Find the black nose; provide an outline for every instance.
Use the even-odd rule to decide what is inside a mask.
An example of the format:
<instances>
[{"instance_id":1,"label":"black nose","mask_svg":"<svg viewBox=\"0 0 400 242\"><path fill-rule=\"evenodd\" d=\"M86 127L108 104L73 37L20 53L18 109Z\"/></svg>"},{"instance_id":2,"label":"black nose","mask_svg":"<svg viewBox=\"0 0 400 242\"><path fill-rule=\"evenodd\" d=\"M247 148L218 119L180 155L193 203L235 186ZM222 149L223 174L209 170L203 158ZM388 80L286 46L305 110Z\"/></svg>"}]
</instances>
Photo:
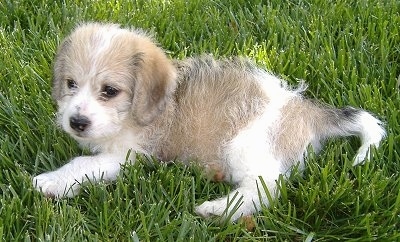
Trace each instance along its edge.
<instances>
[{"instance_id":1,"label":"black nose","mask_svg":"<svg viewBox=\"0 0 400 242\"><path fill-rule=\"evenodd\" d=\"M82 132L90 125L91 121L85 116L78 115L76 116L72 116L70 119L70 127L76 131L81 132Z\"/></svg>"}]
</instances>

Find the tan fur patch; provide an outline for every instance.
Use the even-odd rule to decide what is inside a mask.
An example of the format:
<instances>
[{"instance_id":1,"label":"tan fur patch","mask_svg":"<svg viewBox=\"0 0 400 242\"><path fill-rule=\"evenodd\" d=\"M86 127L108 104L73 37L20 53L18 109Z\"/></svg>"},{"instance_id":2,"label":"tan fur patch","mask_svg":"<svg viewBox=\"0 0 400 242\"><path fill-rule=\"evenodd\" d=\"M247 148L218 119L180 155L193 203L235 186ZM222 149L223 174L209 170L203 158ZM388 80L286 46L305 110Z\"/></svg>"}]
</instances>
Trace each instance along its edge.
<instances>
[{"instance_id":1,"label":"tan fur patch","mask_svg":"<svg viewBox=\"0 0 400 242\"><path fill-rule=\"evenodd\" d=\"M302 97L297 97L288 102L288 104L283 107L281 111L281 119L276 130L275 150L275 155L281 158L282 161L286 161L285 167L290 167L296 162L302 159L303 152L312 139L313 133L314 135L312 124L309 117L313 117L313 107L308 105L303 99Z\"/></svg>"},{"instance_id":2,"label":"tan fur patch","mask_svg":"<svg viewBox=\"0 0 400 242\"><path fill-rule=\"evenodd\" d=\"M225 142L229 141L236 133L261 112L262 108L267 102L267 98L262 92L256 82L252 81L252 76L245 69L245 62L241 60L222 62L217 62L208 55L200 59L189 59L178 64L179 76L178 87L175 96L176 105L174 115L175 123L179 125L170 128L169 141L174 141L166 143L163 150L169 157L176 156L185 159L196 158L201 161L207 162L207 166L213 167L217 175L217 180L223 178L224 169L221 165L221 149Z\"/></svg>"}]
</instances>

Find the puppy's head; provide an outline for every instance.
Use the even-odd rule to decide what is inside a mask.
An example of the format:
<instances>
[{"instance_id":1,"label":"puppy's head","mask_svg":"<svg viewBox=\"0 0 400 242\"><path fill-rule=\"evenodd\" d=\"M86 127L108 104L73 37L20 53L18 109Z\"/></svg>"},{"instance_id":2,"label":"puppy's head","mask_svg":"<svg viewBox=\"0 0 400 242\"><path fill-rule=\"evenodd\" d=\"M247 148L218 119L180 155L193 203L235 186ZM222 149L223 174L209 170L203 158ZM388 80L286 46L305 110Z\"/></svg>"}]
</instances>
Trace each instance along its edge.
<instances>
[{"instance_id":1,"label":"puppy's head","mask_svg":"<svg viewBox=\"0 0 400 242\"><path fill-rule=\"evenodd\" d=\"M170 60L166 57L162 49L156 46L150 37L141 31L122 29L117 25L93 23L89 23L77 27L63 42L60 46L54 63L53 86L52 96L57 101L59 122L63 129L75 138L92 140L106 138L117 133L126 125L146 126L164 111L168 97L172 95L176 85L176 71Z\"/></svg>"}]
</instances>

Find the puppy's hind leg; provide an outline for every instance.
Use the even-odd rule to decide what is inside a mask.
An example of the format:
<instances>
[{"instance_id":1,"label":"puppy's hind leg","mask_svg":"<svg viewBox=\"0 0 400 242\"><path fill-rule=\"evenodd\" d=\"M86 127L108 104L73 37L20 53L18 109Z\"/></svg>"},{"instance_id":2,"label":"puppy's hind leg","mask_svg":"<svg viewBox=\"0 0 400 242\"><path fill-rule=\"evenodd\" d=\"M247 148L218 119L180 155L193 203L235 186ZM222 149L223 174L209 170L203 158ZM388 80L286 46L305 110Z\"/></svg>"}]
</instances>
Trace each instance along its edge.
<instances>
[{"instance_id":1,"label":"puppy's hind leg","mask_svg":"<svg viewBox=\"0 0 400 242\"><path fill-rule=\"evenodd\" d=\"M214 216L217 216L224 220L227 219L231 221L237 221L240 217L250 215L260 210L262 205L268 205L269 201L267 196L268 192L273 200L277 196L276 185L276 181L279 176L279 172L272 177L269 175L262 175L258 176L254 174L252 175L247 175L245 179L236 184L237 188L224 197L214 200L205 202L195 208L195 212L199 215L206 218ZM264 183L268 191L264 191Z\"/></svg>"},{"instance_id":2,"label":"puppy's hind leg","mask_svg":"<svg viewBox=\"0 0 400 242\"><path fill-rule=\"evenodd\" d=\"M224 219L235 221L242 216L252 215L251 214L260 210L262 204L268 205L268 192L273 200L278 195L276 181L281 173L281 164L268 150L268 142L264 139L265 136L251 130L247 130L239 135L227 146L226 152L226 162L228 174L225 175L225 180L235 185L236 189L231 192L226 196L216 200L211 201L207 201L196 207L195 212L201 216L205 217L218 216ZM263 183L269 191L264 191Z\"/></svg>"}]
</instances>

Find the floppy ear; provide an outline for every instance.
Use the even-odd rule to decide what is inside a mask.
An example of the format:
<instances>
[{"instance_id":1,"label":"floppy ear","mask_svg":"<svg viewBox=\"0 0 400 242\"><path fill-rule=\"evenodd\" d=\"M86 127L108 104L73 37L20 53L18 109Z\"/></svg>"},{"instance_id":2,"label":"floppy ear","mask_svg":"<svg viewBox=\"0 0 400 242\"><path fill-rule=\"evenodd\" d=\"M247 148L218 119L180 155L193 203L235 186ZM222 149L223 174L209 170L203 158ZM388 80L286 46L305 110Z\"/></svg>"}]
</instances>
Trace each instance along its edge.
<instances>
[{"instance_id":1,"label":"floppy ear","mask_svg":"<svg viewBox=\"0 0 400 242\"><path fill-rule=\"evenodd\" d=\"M166 104L174 92L176 85L176 70L171 61L165 55L162 50L157 47L154 47L143 52L136 53L133 57L134 74L135 78L135 84L132 107L133 115L138 124L144 126L149 124L160 114L165 110Z\"/></svg>"}]
</instances>

